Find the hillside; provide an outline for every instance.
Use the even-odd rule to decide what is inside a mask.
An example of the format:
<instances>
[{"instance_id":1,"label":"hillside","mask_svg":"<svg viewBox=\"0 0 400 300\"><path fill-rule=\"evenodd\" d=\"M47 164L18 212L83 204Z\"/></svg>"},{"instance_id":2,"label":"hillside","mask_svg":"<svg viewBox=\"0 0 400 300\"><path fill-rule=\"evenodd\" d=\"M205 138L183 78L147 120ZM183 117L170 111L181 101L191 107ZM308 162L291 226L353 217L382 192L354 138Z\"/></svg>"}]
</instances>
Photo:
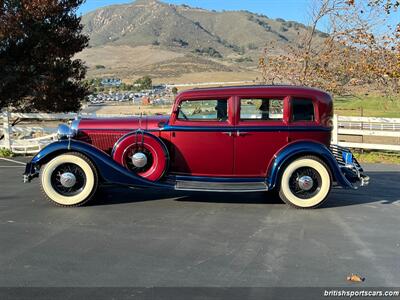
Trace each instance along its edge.
<instances>
[{"instance_id":1,"label":"hillside","mask_svg":"<svg viewBox=\"0 0 400 300\"><path fill-rule=\"evenodd\" d=\"M157 77L175 77L187 73L206 72L241 72L254 71L257 66L258 57L262 54L263 47L268 44L273 44L279 53L289 46L296 46L298 37L307 28L302 24L280 19L274 20L262 15L255 14L247 11L229 11L219 12L190 7L185 5L171 5L155 0L138 0L128 4L107 6L84 15L82 21L85 27L85 31L90 37L90 47L78 56L86 61L89 67L89 76L112 75L131 78L145 73ZM316 40L321 42L326 35L318 31Z\"/></svg>"}]
</instances>

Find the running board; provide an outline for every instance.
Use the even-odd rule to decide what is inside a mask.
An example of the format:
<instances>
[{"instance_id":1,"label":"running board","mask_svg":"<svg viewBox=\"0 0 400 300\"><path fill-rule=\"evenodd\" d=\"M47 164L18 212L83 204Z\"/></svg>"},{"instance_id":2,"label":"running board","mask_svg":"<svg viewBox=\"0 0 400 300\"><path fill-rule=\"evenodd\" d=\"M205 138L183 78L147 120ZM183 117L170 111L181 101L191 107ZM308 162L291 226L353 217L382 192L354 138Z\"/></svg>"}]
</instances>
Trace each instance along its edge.
<instances>
[{"instance_id":1,"label":"running board","mask_svg":"<svg viewBox=\"0 0 400 300\"><path fill-rule=\"evenodd\" d=\"M193 191L216 192L248 192L267 191L269 186L264 182L215 182L193 181L188 181L178 180L176 182L175 189L185 191Z\"/></svg>"}]
</instances>

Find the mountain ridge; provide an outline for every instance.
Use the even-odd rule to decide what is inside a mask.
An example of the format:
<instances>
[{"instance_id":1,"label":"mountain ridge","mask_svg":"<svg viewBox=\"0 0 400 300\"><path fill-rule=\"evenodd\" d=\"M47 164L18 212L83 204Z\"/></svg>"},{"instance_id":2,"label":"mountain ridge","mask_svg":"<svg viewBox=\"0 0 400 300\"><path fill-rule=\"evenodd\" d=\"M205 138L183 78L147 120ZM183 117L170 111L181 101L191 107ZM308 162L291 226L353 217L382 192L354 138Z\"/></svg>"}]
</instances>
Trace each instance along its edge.
<instances>
[{"instance_id":1,"label":"mountain ridge","mask_svg":"<svg viewBox=\"0 0 400 300\"><path fill-rule=\"evenodd\" d=\"M153 50L168 51L186 56L186 60L196 61L196 57L208 61L214 68L229 69L233 72L242 68L254 70L257 66L258 57L262 55L263 48L267 45L273 45L276 53L283 53L287 47L298 47L298 37L303 34L307 27L301 23L279 19L271 19L264 15L254 13L247 11L211 11L200 8L194 8L187 5L175 5L156 0L137 0L130 3L113 5L100 8L88 13L81 18L85 33L90 36L90 49L84 51L95 51L105 47L119 47L126 46L134 48L146 46ZM327 35L321 32L316 33L316 42L322 42ZM95 62L90 60L90 55L84 55L91 69ZM133 67L131 71L134 75L138 71ZM181 69L178 62L178 68L184 73L184 65ZM196 72L196 68L192 68L190 72ZM121 57L121 61L130 57ZM118 68L114 68L118 76ZM161 62L157 61L158 68ZM108 71L114 67L109 66Z\"/></svg>"}]
</instances>

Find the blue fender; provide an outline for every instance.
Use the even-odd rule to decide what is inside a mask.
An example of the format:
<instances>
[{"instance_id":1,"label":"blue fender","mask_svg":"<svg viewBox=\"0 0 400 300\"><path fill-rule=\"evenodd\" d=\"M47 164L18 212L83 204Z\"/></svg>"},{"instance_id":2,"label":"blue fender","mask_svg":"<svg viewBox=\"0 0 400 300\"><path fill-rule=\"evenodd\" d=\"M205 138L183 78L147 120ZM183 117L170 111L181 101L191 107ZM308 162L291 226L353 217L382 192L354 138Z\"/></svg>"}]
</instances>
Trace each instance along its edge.
<instances>
[{"instance_id":1,"label":"blue fender","mask_svg":"<svg viewBox=\"0 0 400 300\"><path fill-rule=\"evenodd\" d=\"M78 152L87 156L94 164L97 168L100 177L104 183L111 184L118 184L139 187L170 188L174 187L171 185L149 181L129 171L119 164L114 161L109 155L89 144L80 141L72 140L62 140L50 144L39 152L27 165L25 175L29 178L37 177L37 170L40 169L40 166L46 163L55 156L67 152Z\"/></svg>"},{"instance_id":2,"label":"blue fender","mask_svg":"<svg viewBox=\"0 0 400 300\"><path fill-rule=\"evenodd\" d=\"M340 185L345 188L352 188L352 184L348 181L341 171L341 170L335 158L330 150L323 144L311 141L297 141L299 142L294 142L288 145L275 154L273 161L270 165L267 176L267 182L269 186L269 189L273 189L277 185L279 178L281 172L284 165L295 157L303 155L314 155L322 159L327 165L329 167L334 180Z\"/></svg>"}]
</instances>

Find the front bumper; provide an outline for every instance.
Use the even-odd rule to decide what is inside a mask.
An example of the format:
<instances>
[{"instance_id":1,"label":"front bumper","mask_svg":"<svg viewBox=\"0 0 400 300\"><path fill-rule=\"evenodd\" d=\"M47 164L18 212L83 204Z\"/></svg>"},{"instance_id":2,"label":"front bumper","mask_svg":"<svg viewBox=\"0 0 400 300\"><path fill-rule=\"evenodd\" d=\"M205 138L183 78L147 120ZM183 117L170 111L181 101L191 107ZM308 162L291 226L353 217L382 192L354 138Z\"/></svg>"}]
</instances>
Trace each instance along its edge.
<instances>
[{"instance_id":1,"label":"front bumper","mask_svg":"<svg viewBox=\"0 0 400 300\"><path fill-rule=\"evenodd\" d=\"M361 166L356 159L351 153L351 151L347 148L336 145L331 145L330 149L337 162L342 173L354 189L358 189L359 187L368 186L370 179L370 177L364 174L364 171ZM351 157L347 160L346 157Z\"/></svg>"}]
</instances>

